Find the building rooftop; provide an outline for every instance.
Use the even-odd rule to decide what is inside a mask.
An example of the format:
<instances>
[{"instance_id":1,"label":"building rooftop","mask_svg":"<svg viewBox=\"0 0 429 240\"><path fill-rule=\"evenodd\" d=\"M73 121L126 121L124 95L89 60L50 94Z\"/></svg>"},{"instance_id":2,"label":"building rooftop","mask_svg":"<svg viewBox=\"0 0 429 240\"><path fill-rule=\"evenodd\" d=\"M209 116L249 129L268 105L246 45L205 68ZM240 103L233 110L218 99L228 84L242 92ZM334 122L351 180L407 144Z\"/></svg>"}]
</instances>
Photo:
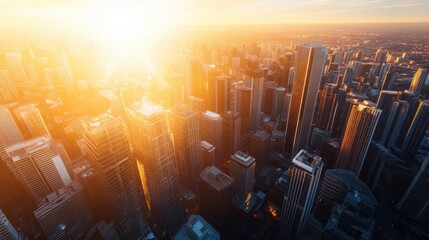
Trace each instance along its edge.
<instances>
[{"instance_id":1,"label":"building rooftop","mask_svg":"<svg viewBox=\"0 0 429 240\"><path fill-rule=\"evenodd\" d=\"M254 135L255 138L259 138L259 139L263 140L269 137L270 135L267 131L263 130L258 130Z\"/></svg>"},{"instance_id":2,"label":"building rooftop","mask_svg":"<svg viewBox=\"0 0 429 240\"><path fill-rule=\"evenodd\" d=\"M215 147L213 145L206 141L201 141L201 146L208 151L214 149Z\"/></svg>"},{"instance_id":3,"label":"building rooftop","mask_svg":"<svg viewBox=\"0 0 429 240\"><path fill-rule=\"evenodd\" d=\"M203 113L203 117L208 118L213 120L217 120L221 119L221 116L218 114L214 112L210 111L206 111Z\"/></svg>"},{"instance_id":4,"label":"building rooftop","mask_svg":"<svg viewBox=\"0 0 429 240\"><path fill-rule=\"evenodd\" d=\"M27 157L29 153L30 154L40 149L50 146L52 141L49 137L44 136L40 136L35 138L17 143L10 146L5 149L5 150L14 162L22 159Z\"/></svg>"},{"instance_id":5,"label":"building rooftop","mask_svg":"<svg viewBox=\"0 0 429 240\"><path fill-rule=\"evenodd\" d=\"M151 102L147 101L140 101L142 102L137 102L133 104L129 107L130 109L139 113L147 117L150 117L159 114L163 113L164 111L162 107Z\"/></svg>"},{"instance_id":6,"label":"building rooftop","mask_svg":"<svg viewBox=\"0 0 429 240\"><path fill-rule=\"evenodd\" d=\"M80 184L79 182L74 182L48 195L39 203L39 207L34 212L35 217L38 218L49 212L53 209L54 209L60 205L65 201L76 194L83 189Z\"/></svg>"},{"instance_id":7,"label":"building rooftop","mask_svg":"<svg viewBox=\"0 0 429 240\"><path fill-rule=\"evenodd\" d=\"M233 179L224 173L214 166L210 166L203 170L200 174L200 178L209 184L217 190L221 190L230 186L232 186L233 180Z\"/></svg>"},{"instance_id":8,"label":"building rooftop","mask_svg":"<svg viewBox=\"0 0 429 240\"><path fill-rule=\"evenodd\" d=\"M293 158L292 163L293 164L298 167L310 173L314 173L317 169L322 167L323 163L321 157L318 155L310 153L303 149L299 151L297 155Z\"/></svg>"},{"instance_id":9,"label":"building rooftop","mask_svg":"<svg viewBox=\"0 0 429 240\"><path fill-rule=\"evenodd\" d=\"M205 219L198 215L191 215L188 220L176 234L173 238L173 240L220 240L220 236L219 234Z\"/></svg>"},{"instance_id":10,"label":"building rooftop","mask_svg":"<svg viewBox=\"0 0 429 240\"><path fill-rule=\"evenodd\" d=\"M247 167L251 166L254 162L255 164L255 158L240 151L237 151L236 153L231 156L231 159L244 166Z\"/></svg>"},{"instance_id":11,"label":"building rooftop","mask_svg":"<svg viewBox=\"0 0 429 240\"><path fill-rule=\"evenodd\" d=\"M112 128L123 125L122 121L108 114L102 114L90 120L81 120L81 123L84 128L91 132L106 130L108 128Z\"/></svg>"},{"instance_id":12,"label":"building rooftop","mask_svg":"<svg viewBox=\"0 0 429 240\"><path fill-rule=\"evenodd\" d=\"M197 113L193 111L191 111L189 107L186 105L182 103L181 104L177 104L171 109L171 113L173 113L179 115L183 117L188 117L186 118L192 117L197 115Z\"/></svg>"}]
</instances>

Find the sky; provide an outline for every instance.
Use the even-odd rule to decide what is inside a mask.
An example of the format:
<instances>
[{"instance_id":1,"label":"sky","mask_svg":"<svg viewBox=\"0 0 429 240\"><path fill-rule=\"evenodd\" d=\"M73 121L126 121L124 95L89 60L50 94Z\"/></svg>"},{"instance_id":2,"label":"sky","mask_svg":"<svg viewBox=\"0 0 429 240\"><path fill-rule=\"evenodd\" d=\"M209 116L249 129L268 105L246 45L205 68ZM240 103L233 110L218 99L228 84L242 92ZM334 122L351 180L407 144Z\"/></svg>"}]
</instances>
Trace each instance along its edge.
<instances>
[{"instance_id":1,"label":"sky","mask_svg":"<svg viewBox=\"0 0 429 240\"><path fill-rule=\"evenodd\" d=\"M158 26L175 24L190 25L262 24L337 23L352 23L409 22L429 22L429 0L160 0L156 1L150 0L124 0L120 1L110 0L0 0L0 27L18 27L60 25L67 24L86 26L101 21L108 24L113 22L112 17L119 18L125 16L129 20L144 21L148 25Z\"/></svg>"}]
</instances>

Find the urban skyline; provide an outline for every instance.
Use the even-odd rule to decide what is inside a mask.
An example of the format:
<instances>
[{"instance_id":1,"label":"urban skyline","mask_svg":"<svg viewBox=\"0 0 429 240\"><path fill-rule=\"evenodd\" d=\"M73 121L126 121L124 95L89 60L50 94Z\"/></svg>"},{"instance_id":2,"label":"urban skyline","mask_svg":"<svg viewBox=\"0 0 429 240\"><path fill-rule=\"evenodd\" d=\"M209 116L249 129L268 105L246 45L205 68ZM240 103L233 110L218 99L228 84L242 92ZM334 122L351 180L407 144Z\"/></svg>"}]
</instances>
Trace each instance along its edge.
<instances>
[{"instance_id":1,"label":"urban skyline","mask_svg":"<svg viewBox=\"0 0 429 240\"><path fill-rule=\"evenodd\" d=\"M429 3L422 0L369 0L345 1L334 0L276 1L144 1L68 1L23 0L0 2L0 166L0 239L16 240L65 239L215 240L222 239L264 240L277 239L429 239L429 196L426 190L429 174L429 30L425 16Z\"/></svg>"}]
</instances>

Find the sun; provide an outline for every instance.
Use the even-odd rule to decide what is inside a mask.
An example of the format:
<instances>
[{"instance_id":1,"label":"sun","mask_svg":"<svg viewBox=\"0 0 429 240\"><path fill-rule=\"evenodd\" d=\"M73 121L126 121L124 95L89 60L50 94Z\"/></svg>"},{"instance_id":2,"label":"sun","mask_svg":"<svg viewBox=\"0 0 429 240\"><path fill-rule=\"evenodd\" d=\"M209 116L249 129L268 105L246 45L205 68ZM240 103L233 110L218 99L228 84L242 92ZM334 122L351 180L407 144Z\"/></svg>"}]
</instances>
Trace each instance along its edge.
<instances>
[{"instance_id":1,"label":"sun","mask_svg":"<svg viewBox=\"0 0 429 240\"><path fill-rule=\"evenodd\" d=\"M173 26L174 22L172 19L173 14L169 13L167 9L162 5L135 2L131 3L123 3L115 2L110 4L104 5L96 8L91 11L91 20L89 22L91 34L102 48L103 54L107 61L113 62L124 65L124 61L129 61L132 55L136 53L151 49L141 49L150 47L152 42L159 38L161 34Z\"/></svg>"}]
</instances>

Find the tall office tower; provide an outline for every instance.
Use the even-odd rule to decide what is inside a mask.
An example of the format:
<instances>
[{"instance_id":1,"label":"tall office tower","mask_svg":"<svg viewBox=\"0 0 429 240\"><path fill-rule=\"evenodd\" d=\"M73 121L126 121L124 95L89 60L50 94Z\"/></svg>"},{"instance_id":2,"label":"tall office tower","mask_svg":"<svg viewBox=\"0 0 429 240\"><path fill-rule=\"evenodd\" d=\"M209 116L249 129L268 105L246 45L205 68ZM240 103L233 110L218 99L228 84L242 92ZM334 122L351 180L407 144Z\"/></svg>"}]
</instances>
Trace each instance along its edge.
<instances>
[{"instance_id":1,"label":"tall office tower","mask_svg":"<svg viewBox=\"0 0 429 240\"><path fill-rule=\"evenodd\" d=\"M336 168L354 171L357 177L359 175L376 127L382 111L376 108L374 104L370 102L365 101L363 102L352 106L352 108L346 124L345 131L342 138L337 161L336 164Z\"/></svg>"},{"instance_id":2,"label":"tall office tower","mask_svg":"<svg viewBox=\"0 0 429 240\"><path fill-rule=\"evenodd\" d=\"M230 86L231 78L227 76L218 76L213 79L209 80L212 81L210 87L212 87L209 91L209 95L208 99L209 105L209 110L214 112L221 113L222 113L228 110L229 106L229 98Z\"/></svg>"},{"instance_id":3,"label":"tall office tower","mask_svg":"<svg viewBox=\"0 0 429 240\"><path fill-rule=\"evenodd\" d=\"M393 65L389 64L387 71L382 78L379 79L383 81L382 82L380 90L392 90L393 88L393 82L395 81L396 77L396 67Z\"/></svg>"},{"instance_id":4,"label":"tall office tower","mask_svg":"<svg viewBox=\"0 0 429 240\"><path fill-rule=\"evenodd\" d=\"M18 93L13 82L11 77L7 70L0 70L0 102L10 102L16 100L18 97Z\"/></svg>"},{"instance_id":5,"label":"tall office tower","mask_svg":"<svg viewBox=\"0 0 429 240\"><path fill-rule=\"evenodd\" d=\"M230 175L234 180L233 186L234 194L239 196L240 199L245 200L250 193L252 192L255 179L255 162L256 164L255 158L244 153L239 151L234 154L231 157Z\"/></svg>"},{"instance_id":6,"label":"tall office tower","mask_svg":"<svg viewBox=\"0 0 429 240\"><path fill-rule=\"evenodd\" d=\"M385 50L381 49L378 49L375 56L374 61L376 63L384 63L386 60L386 54L387 54Z\"/></svg>"},{"instance_id":7,"label":"tall office tower","mask_svg":"<svg viewBox=\"0 0 429 240\"><path fill-rule=\"evenodd\" d=\"M33 212L47 239L82 239L95 222L95 218L91 210L90 206L83 189L79 183L75 182L50 194L41 202L38 208Z\"/></svg>"},{"instance_id":8,"label":"tall office tower","mask_svg":"<svg viewBox=\"0 0 429 240\"><path fill-rule=\"evenodd\" d=\"M126 83L119 82L121 83L116 83L117 93L121 102L121 105L123 112L124 115L126 107L137 101L141 101L143 97L145 94L145 88L143 84L142 83L134 82L124 82Z\"/></svg>"},{"instance_id":9,"label":"tall office tower","mask_svg":"<svg viewBox=\"0 0 429 240\"><path fill-rule=\"evenodd\" d=\"M203 89L205 93L204 93L203 97L207 100L208 105L208 109L211 111L216 111L217 99L217 86L216 82L217 78L221 75L221 71L214 65L205 65L204 72L204 74L205 84ZM225 81L221 80L224 82L219 82L219 84L225 84Z\"/></svg>"},{"instance_id":10,"label":"tall office tower","mask_svg":"<svg viewBox=\"0 0 429 240\"><path fill-rule=\"evenodd\" d=\"M394 146L398 137L400 131L397 129L401 129L405 120L406 117L409 110L410 106L409 102L403 100L399 100L394 102L391 108L380 142L382 144L389 148Z\"/></svg>"},{"instance_id":11,"label":"tall office tower","mask_svg":"<svg viewBox=\"0 0 429 240\"><path fill-rule=\"evenodd\" d=\"M276 82L272 81L267 81L266 84L265 94L264 96L262 110L266 115L271 115L272 111L273 99L274 92L278 85Z\"/></svg>"},{"instance_id":12,"label":"tall office tower","mask_svg":"<svg viewBox=\"0 0 429 240\"><path fill-rule=\"evenodd\" d=\"M146 200L155 222L160 229L160 233L165 234L161 231L166 231L165 235L172 236L184 222L180 198L179 178L175 160L176 160L171 134L168 127L166 111L159 106L149 102L143 101L134 104L128 108L126 117L133 148L146 198Z\"/></svg>"},{"instance_id":13,"label":"tall office tower","mask_svg":"<svg viewBox=\"0 0 429 240\"><path fill-rule=\"evenodd\" d=\"M377 141L380 140L383 136L388 119L394 103L397 100L398 96L398 92L394 91L390 91L382 90L379 95L379 97L377 103L377 108L382 111L377 125L372 139Z\"/></svg>"},{"instance_id":14,"label":"tall office tower","mask_svg":"<svg viewBox=\"0 0 429 240\"><path fill-rule=\"evenodd\" d=\"M224 157L227 157L238 151L240 148L240 140L241 136L240 132L241 128L241 119L239 115L239 113L235 113L232 111L228 111L222 114L223 126L223 142L224 150L223 148Z\"/></svg>"},{"instance_id":15,"label":"tall office tower","mask_svg":"<svg viewBox=\"0 0 429 240\"><path fill-rule=\"evenodd\" d=\"M242 120L241 129L241 133L244 134L249 132L250 130L250 122L251 102L251 98L252 94L251 89L244 86L239 86L237 87L238 95L238 109L240 116Z\"/></svg>"},{"instance_id":16,"label":"tall office tower","mask_svg":"<svg viewBox=\"0 0 429 240\"><path fill-rule=\"evenodd\" d=\"M0 106L0 135L2 136L8 146L12 144L17 143L23 140L23 137L20 130L17 125L10 111L7 106L1 105Z\"/></svg>"},{"instance_id":17,"label":"tall office tower","mask_svg":"<svg viewBox=\"0 0 429 240\"><path fill-rule=\"evenodd\" d=\"M344 89L340 88L335 84L326 84L323 88L318 107L316 114L316 125L322 130L327 131L331 131L332 127L333 120L336 114L338 107L339 102L341 98L345 93Z\"/></svg>"},{"instance_id":18,"label":"tall office tower","mask_svg":"<svg viewBox=\"0 0 429 240\"><path fill-rule=\"evenodd\" d=\"M429 101L428 100L420 102L420 103L416 113L412 122L405 137L404 141L401 146L399 156L404 160L408 161L412 160L419 147L424 136L429 126Z\"/></svg>"},{"instance_id":19,"label":"tall office tower","mask_svg":"<svg viewBox=\"0 0 429 240\"><path fill-rule=\"evenodd\" d=\"M289 115L290 111L290 107L292 95L290 93L286 93L285 95L284 102L282 110L281 115L278 121L278 130L285 131L286 125Z\"/></svg>"},{"instance_id":20,"label":"tall office tower","mask_svg":"<svg viewBox=\"0 0 429 240\"><path fill-rule=\"evenodd\" d=\"M312 216L310 219L307 230L307 234L318 239L372 239L372 234L375 228L374 214L377 206L377 201L368 187L361 181L352 172L340 169L331 169L326 171L317 199Z\"/></svg>"},{"instance_id":21,"label":"tall office tower","mask_svg":"<svg viewBox=\"0 0 429 240\"><path fill-rule=\"evenodd\" d=\"M8 53L4 55L6 62L6 66L8 71L11 75L16 87L19 87L28 82L28 78L24 68L21 62L21 60L17 53Z\"/></svg>"},{"instance_id":22,"label":"tall office tower","mask_svg":"<svg viewBox=\"0 0 429 240\"><path fill-rule=\"evenodd\" d=\"M9 240L21 240L21 237L13 226L9 221L2 211L1 209L0 212L0 239Z\"/></svg>"},{"instance_id":23,"label":"tall office tower","mask_svg":"<svg viewBox=\"0 0 429 240\"><path fill-rule=\"evenodd\" d=\"M259 170L264 164L268 162L269 154L270 134L264 130L258 130L252 135L250 151L250 155L254 157L256 159L257 165L256 165Z\"/></svg>"},{"instance_id":24,"label":"tall office tower","mask_svg":"<svg viewBox=\"0 0 429 240\"><path fill-rule=\"evenodd\" d=\"M185 90L185 96L194 96L199 98L203 98L204 97L203 92L204 85L203 78L203 71L201 62L197 59L193 58L188 60L186 75L186 83L184 88Z\"/></svg>"},{"instance_id":25,"label":"tall office tower","mask_svg":"<svg viewBox=\"0 0 429 240\"><path fill-rule=\"evenodd\" d=\"M313 114L315 109L320 82L325 62L327 51L323 46L317 43L304 43L297 46L297 57L296 61L297 65L297 71L292 90L292 97L290 107L289 115L286 128L285 151L293 156L301 149L306 147L308 143L311 131L311 127L313 120Z\"/></svg>"},{"instance_id":26,"label":"tall office tower","mask_svg":"<svg viewBox=\"0 0 429 240\"><path fill-rule=\"evenodd\" d=\"M414 220L414 222L418 222L419 224L423 224L427 230L428 225L429 211L429 206L428 202L429 196L427 189L429 186L429 155L421 165L420 169L416 175L401 199L396 206L399 209Z\"/></svg>"},{"instance_id":27,"label":"tall office tower","mask_svg":"<svg viewBox=\"0 0 429 240\"><path fill-rule=\"evenodd\" d=\"M423 68L419 68L415 74L414 75L410 86L409 91L413 93L420 94L422 89L424 85L424 83L428 75L428 69Z\"/></svg>"},{"instance_id":28,"label":"tall office tower","mask_svg":"<svg viewBox=\"0 0 429 240\"><path fill-rule=\"evenodd\" d=\"M279 87L274 90L273 97L271 113L271 116L276 120L280 117L282 116L282 112L284 108L286 93L286 88L280 87Z\"/></svg>"},{"instance_id":29,"label":"tall office tower","mask_svg":"<svg viewBox=\"0 0 429 240\"><path fill-rule=\"evenodd\" d=\"M190 97L186 98L186 105L188 105L191 109L193 112L197 112L199 114L203 113L207 108L206 103L204 99L193 96L188 96Z\"/></svg>"},{"instance_id":30,"label":"tall office tower","mask_svg":"<svg viewBox=\"0 0 429 240\"><path fill-rule=\"evenodd\" d=\"M216 149L213 145L206 141L201 141L201 159L203 168L204 168L215 165L216 153Z\"/></svg>"},{"instance_id":31,"label":"tall office tower","mask_svg":"<svg viewBox=\"0 0 429 240\"><path fill-rule=\"evenodd\" d=\"M179 181L186 187L191 190L196 190L196 181L203 168L202 164L200 148L199 127L199 116L196 112L190 111L186 105L182 104L174 106L168 116L169 126L174 138L174 145L176 156L176 161L179 177Z\"/></svg>"},{"instance_id":32,"label":"tall office tower","mask_svg":"<svg viewBox=\"0 0 429 240\"><path fill-rule=\"evenodd\" d=\"M19 107L14 110L15 114L17 117L18 121L25 130L24 132L28 134L27 138L33 138L41 136L46 136L51 137L50 133L48 129L38 108L34 104L30 104Z\"/></svg>"},{"instance_id":33,"label":"tall office tower","mask_svg":"<svg viewBox=\"0 0 429 240\"><path fill-rule=\"evenodd\" d=\"M356 80L358 78L360 71L361 73L362 66L362 62L358 61L352 61L351 64L353 70L352 75L352 80Z\"/></svg>"},{"instance_id":34,"label":"tall office tower","mask_svg":"<svg viewBox=\"0 0 429 240\"><path fill-rule=\"evenodd\" d=\"M345 71L343 76L343 80L342 82L348 86L351 86L352 82L354 79L353 80L353 75L354 71L352 66L348 66Z\"/></svg>"},{"instance_id":35,"label":"tall office tower","mask_svg":"<svg viewBox=\"0 0 429 240\"><path fill-rule=\"evenodd\" d=\"M368 82L373 83L375 83L376 77L379 76L381 69L381 65L379 64L373 64L370 69L368 75ZM380 86L375 86L375 85L373 86L378 88Z\"/></svg>"},{"instance_id":36,"label":"tall office tower","mask_svg":"<svg viewBox=\"0 0 429 240\"><path fill-rule=\"evenodd\" d=\"M268 200L268 204L276 210L276 214L278 217L278 212L280 212L283 202L288 186L289 182L289 178L288 171L286 170L276 179L275 183L269 191Z\"/></svg>"},{"instance_id":37,"label":"tall office tower","mask_svg":"<svg viewBox=\"0 0 429 240\"><path fill-rule=\"evenodd\" d=\"M210 111L206 111L202 114L201 121L201 140L207 141L215 147L216 151L215 166L220 167L223 162L223 128L222 117L218 114Z\"/></svg>"},{"instance_id":38,"label":"tall office tower","mask_svg":"<svg viewBox=\"0 0 429 240\"><path fill-rule=\"evenodd\" d=\"M284 56L284 62L281 62L281 65L283 65L285 69L283 81L281 82L281 86L288 88L288 87L290 80L290 72L292 63L293 55L292 53L286 53Z\"/></svg>"},{"instance_id":39,"label":"tall office tower","mask_svg":"<svg viewBox=\"0 0 429 240\"><path fill-rule=\"evenodd\" d=\"M11 169L15 176L23 185L35 202L43 198L50 193L67 185L71 182L70 172L71 168L71 162L63 146L59 143L54 141L49 138L44 136L21 142L12 145L6 148L7 153L12 162L14 169Z\"/></svg>"},{"instance_id":40,"label":"tall office tower","mask_svg":"<svg viewBox=\"0 0 429 240\"><path fill-rule=\"evenodd\" d=\"M245 77L249 80L250 80L251 86L251 94L250 117L250 130L254 130L258 129L261 113L262 107L262 103L265 79L261 70L254 70L254 71L250 73Z\"/></svg>"},{"instance_id":41,"label":"tall office tower","mask_svg":"<svg viewBox=\"0 0 429 240\"><path fill-rule=\"evenodd\" d=\"M314 128L312 134L310 143L310 147L315 150L317 150L320 152L322 151L323 145L325 140L329 138L330 138L331 135L330 132L328 132L319 128Z\"/></svg>"},{"instance_id":42,"label":"tall office tower","mask_svg":"<svg viewBox=\"0 0 429 240\"><path fill-rule=\"evenodd\" d=\"M188 219L187 223L185 223L182 227L175 235L172 239L175 240L185 240L183 239L192 240L220 240L220 234L202 217L198 215L191 215Z\"/></svg>"},{"instance_id":43,"label":"tall office tower","mask_svg":"<svg viewBox=\"0 0 429 240\"><path fill-rule=\"evenodd\" d=\"M85 131L83 138L84 145L83 150L85 156L90 162L106 188L108 197L113 206L112 212L116 223L119 229L125 238L135 238L141 236L145 236L148 232L148 228L144 221L139 199L137 188L137 183L134 178L133 167L134 165L130 155L130 150L127 133L123 122L107 114L103 114L89 121L82 121L81 124Z\"/></svg>"},{"instance_id":44,"label":"tall office tower","mask_svg":"<svg viewBox=\"0 0 429 240\"><path fill-rule=\"evenodd\" d=\"M323 163L320 156L301 150L293 159L288 171L289 175L289 182L286 193L284 197L283 204L281 212L277 239L299 239L305 230L310 213L316 194L319 181L323 166Z\"/></svg>"},{"instance_id":45,"label":"tall office tower","mask_svg":"<svg viewBox=\"0 0 429 240\"><path fill-rule=\"evenodd\" d=\"M222 234L223 234L228 227L228 220L231 215L233 192L233 179L213 166L211 166L204 169L200 174L200 178L198 179L199 207L202 216L214 227Z\"/></svg>"},{"instance_id":46,"label":"tall office tower","mask_svg":"<svg viewBox=\"0 0 429 240\"><path fill-rule=\"evenodd\" d=\"M289 79L288 84L286 88L288 93L292 92L294 82L296 77L297 71L298 70L294 67L291 67L289 73Z\"/></svg>"}]
</instances>

